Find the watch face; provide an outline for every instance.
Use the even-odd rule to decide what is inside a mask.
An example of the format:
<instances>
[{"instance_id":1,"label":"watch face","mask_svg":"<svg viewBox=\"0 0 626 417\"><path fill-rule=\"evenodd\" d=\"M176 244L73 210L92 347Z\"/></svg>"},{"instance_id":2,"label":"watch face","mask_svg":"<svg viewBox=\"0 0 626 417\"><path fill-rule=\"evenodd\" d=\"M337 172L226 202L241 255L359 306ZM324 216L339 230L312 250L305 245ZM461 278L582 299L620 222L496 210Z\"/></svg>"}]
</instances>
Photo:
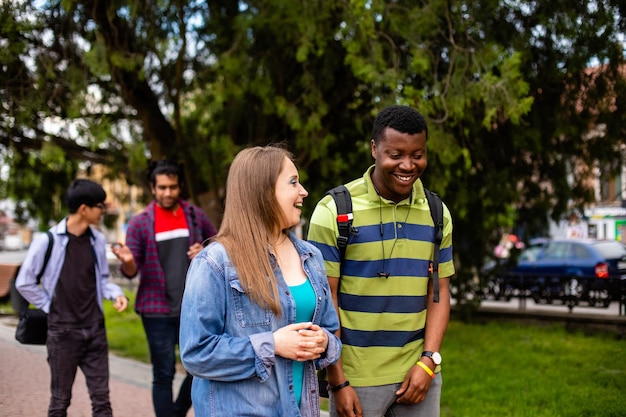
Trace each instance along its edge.
<instances>
[{"instance_id":1,"label":"watch face","mask_svg":"<svg viewBox=\"0 0 626 417\"><path fill-rule=\"evenodd\" d=\"M439 352L434 352L431 357L435 365L440 365L442 361L442 358Z\"/></svg>"}]
</instances>

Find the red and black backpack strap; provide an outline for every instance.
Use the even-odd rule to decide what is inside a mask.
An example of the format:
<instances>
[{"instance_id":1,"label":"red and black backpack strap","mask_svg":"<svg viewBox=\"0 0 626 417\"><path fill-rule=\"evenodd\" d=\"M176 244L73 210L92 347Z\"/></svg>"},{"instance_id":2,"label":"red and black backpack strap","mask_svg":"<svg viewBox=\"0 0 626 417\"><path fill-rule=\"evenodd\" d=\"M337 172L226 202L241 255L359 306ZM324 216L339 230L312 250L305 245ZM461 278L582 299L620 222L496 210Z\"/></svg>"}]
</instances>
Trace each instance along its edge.
<instances>
[{"instance_id":1,"label":"red and black backpack strap","mask_svg":"<svg viewBox=\"0 0 626 417\"><path fill-rule=\"evenodd\" d=\"M443 204L441 198L435 193L429 190L424 189L429 206L432 219L434 224L435 232L433 256L429 269L433 282L433 288L434 292L433 297L434 302L439 303L439 259L440 247L443 237L443 228L444 224L443 217Z\"/></svg>"},{"instance_id":2,"label":"red and black backpack strap","mask_svg":"<svg viewBox=\"0 0 626 417\"><path fill-rule=\"evenodd\" d=\"M339 235L337 239L337 244L340 254L340 263L343 264L346 248L348 243L349 237L353 232L353 217L351 195L345 185L340 185L328 191L326 194L330 194L334 199L337 209L337 222Z\"/></svg>"}]
</instances>

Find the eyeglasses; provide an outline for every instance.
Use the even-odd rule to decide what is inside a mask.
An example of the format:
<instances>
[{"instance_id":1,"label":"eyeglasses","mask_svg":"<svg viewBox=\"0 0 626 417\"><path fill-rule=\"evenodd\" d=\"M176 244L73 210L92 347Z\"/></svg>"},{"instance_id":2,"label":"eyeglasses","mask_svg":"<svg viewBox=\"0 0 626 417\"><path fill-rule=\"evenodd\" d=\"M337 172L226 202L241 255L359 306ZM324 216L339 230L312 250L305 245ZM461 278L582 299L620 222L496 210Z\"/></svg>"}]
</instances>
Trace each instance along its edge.
<instances>
[{"instance_id":1,"label":"eyeglasses","mask_svg":"<svg viewBox=\"0 0 626 417\"><path fill-rule=\"evenodd\" d=\"M95 207L100 209L104 211L106 211L107 208L105 204L103 203L98 203L91 207Z\"/></svg>"}]
</instances>

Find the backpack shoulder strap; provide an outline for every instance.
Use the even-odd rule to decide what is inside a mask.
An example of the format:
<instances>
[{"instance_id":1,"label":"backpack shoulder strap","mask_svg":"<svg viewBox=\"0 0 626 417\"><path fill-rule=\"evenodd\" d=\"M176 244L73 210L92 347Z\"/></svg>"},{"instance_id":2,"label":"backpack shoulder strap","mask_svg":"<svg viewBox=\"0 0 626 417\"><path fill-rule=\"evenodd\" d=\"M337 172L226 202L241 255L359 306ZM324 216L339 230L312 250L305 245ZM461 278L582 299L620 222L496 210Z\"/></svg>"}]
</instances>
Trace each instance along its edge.
<instances>
[{"instance_id":1,"label":"backpack shoulder strap","mask_svg":"<svg viewBox=\"0 0 626 417\"><path fill-rule=\"evenodd\" d=\"M429 206L435 229L435 235L433 257L430 270L433 281L433 287L434 291L433 298L434 302L439 303L439 257L440 247L443 237L443 204L440 197L435 193L425 188L424 189Z\"/></svg>"},{"instance_id":2,"label":"backpack shoulder strap","mask_svg":"<svg viewBox=\"0 0 626 417\"><path fill-rule=\"evenodd\" d=\"M50 258L51 252L54 242L54 238L51 232L47 231L46 233L48 237L49 240L47 249L44 258L44 260L42 268L36 278L37 285L39 285L43 274L44 273Z\"/></svg>"},{"instance_id":3,"label":"backpack shoulder strap","mask_svg":"<svg viewBox=\"0 0 626 417\"><path fill-rule=\"evenodd\" d=\"M334 199L337 209L337 222L339 235L337 239L337 244L340 254L340 263L343 264L346 249L349 237L353 232L352 224L353 219L351 195L345 185L340 185L328 191L326 194L330 194Z\"/></svg>"}]
</instances>

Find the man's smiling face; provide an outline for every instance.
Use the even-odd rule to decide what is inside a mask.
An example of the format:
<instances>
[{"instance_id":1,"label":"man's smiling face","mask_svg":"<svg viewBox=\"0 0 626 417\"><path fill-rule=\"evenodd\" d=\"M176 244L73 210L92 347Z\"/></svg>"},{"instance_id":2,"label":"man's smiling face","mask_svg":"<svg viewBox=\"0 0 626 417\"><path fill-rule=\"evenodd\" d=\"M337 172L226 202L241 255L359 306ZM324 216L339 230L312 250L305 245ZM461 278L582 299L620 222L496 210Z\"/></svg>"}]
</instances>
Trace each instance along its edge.
<instances>
[{"instance_id":1,"label":"man's smiling face","mask_svg":"<svg viewBox=\"0 0 626 417\"><path fill-rule=\"evenodd\" d=\"M375 160L375 168L372 174L372 180L381 196L387 199L397 202L409 197L414 183L423 173L427 166L426 133L422 132L414 134L402 133L392 128L386 127L384 138L381 138L377 144L372 139L372 155Z\"/></svg>"},{"instance_id":2,"label":"man's smiling face","mask_svg":"<svg viewBox=\"0 0 626 417\"><path fill-rule=\"evenodd\" d=\"M166 210L176 211L179 205L180 189L178 176L174 175L160 174L155 176L155 184L151 186L151 190L158 205L162 208Z\"/></svg>"}]
</instances>

